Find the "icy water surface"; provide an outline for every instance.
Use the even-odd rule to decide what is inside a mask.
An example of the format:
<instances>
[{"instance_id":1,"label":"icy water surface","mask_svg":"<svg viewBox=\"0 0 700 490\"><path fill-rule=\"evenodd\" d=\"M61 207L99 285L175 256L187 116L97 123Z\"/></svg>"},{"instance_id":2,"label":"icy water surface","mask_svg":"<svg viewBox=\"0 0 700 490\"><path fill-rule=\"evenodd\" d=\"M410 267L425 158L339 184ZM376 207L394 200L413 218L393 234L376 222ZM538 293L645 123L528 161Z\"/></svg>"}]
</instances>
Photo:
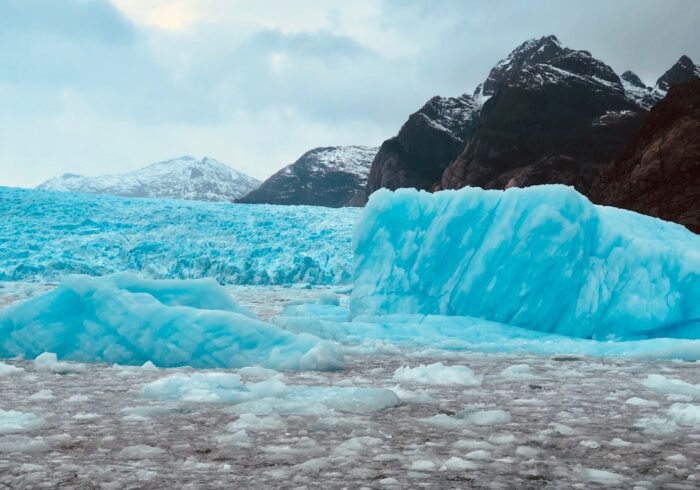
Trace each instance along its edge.
<instances>
[{"instance_id":1,"label":"icy water surface","mask_svg":"<svg viewBox=\"0 0 700 490\"><path fill-rule=\"evenodd\" d=\"M700 433L698 426L673 416L671 407L692 401L692 394L662 393L642 385L650 372L695 383L700 382L700 365L683 363L648 363L554 359L473 354L451 359L446 364L465 364L482 380L480 386L440 386L393 379L395 369L427 361L409 355L354 357L348 370L340 373L262 374L262 378L278 376L287 386L388 387L401 396L402 405L375 412L346 413L332 410L295 410L272 404L264 414L260 408L238 409L232 404L144 400L140 392L142 385L182 370L155 370L106 366L64 367L65 374L37 371L31 362L10 362L25 371L0 376L1 408L36 415L43 420L10 431L0 421L0 488L215 488L219 487L282 488L400 487L457 488L468 486L499 488L620 486L650 488L697 488Z\"/></svg>"},{"instance_id":2,"label":"icy water surface","mask_svg":"<svg viewBox=\"0 0 700 490\"><path fill-rule=\"evenodd\" d=\"M194 370L5 361L0 367L0 488L360 488L541 488L634 488L697 488L700 475L700 407L692 404L700 394L700 364L679 362L642 362L568 357L550 358L499 354L433 352L432 358L387 346L385 354L362 355L358 349L347 348L348 370L334 373L279 373L268 370L197 371L201 373L237 373L247 383L274 383L291 393L312 393L292 400L290 396L239 403L211 401L209 392L190 391L188 401L143 396L144 385L172 375L189 376ZM232 287L231 293L263 318L277 314L286 302L314 299L326 289ZM342 394L353 388L386 388L399 396L400 404L370 399L344 404ZM338 405L332 406L317 399L327 386L337 390ZM397 369L439 362L446 364L418 370ZM14 298L35 294L30 287L14 291Z\"/></svg>"}]
</instances>

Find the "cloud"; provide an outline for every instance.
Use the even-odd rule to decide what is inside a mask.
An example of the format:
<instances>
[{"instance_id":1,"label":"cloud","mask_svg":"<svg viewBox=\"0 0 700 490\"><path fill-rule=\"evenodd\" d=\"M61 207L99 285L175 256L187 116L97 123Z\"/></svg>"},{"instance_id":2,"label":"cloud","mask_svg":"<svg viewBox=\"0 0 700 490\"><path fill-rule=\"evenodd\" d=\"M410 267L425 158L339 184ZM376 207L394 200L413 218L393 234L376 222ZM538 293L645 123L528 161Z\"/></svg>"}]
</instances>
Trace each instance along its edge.
<instances>
[{"instance_id":1,"label":"cloud","mask_svg":"<svg viewBox=\"0 0 700 490\"><path fill-rule=\"evenodd\" d=\"M525 39L553 33L572 48L587 49L619 71L631 68L651 83L684 52L700 62L697 32L700 3L694 0L591 0L571 2L503 0L496 5L472 0L326 0L255 0L0 0L0 130L5 138L0 152L1 184L35 185L53 175L69 171L93 174L116 172L186 153L214 156L258 177L266 177L313 146L340 144L377 144L396 133L403 121L433 95L456 95L473 90L495 63Z\"/></svg>"}]
</instances>

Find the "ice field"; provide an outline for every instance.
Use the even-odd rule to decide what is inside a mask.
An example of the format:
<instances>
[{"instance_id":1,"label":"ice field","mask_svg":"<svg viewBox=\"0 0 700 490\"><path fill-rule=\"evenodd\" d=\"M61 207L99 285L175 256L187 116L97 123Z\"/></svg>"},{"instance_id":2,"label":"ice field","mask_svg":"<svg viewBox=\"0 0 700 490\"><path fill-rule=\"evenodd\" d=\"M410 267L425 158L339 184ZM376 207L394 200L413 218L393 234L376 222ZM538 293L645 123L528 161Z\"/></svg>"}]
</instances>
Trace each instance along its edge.
<instances>
[{"instance_id":1,"label":"ice field","mask_svg":"<svg viewBox=\"0 0 700 490\"><path fill-rule=\"evenodd\" d=\"M496 488L697 488L700 471L700 238L678 226L616 209L595 207L569 188L552 186L503 192L467 190L432 195L410 191L376 193L365 210L237 205L109 198L0 188L0 279L0 488L202 488L236 486L256 488L462 488L470 486Z\"/></svg>"}]
</instances>

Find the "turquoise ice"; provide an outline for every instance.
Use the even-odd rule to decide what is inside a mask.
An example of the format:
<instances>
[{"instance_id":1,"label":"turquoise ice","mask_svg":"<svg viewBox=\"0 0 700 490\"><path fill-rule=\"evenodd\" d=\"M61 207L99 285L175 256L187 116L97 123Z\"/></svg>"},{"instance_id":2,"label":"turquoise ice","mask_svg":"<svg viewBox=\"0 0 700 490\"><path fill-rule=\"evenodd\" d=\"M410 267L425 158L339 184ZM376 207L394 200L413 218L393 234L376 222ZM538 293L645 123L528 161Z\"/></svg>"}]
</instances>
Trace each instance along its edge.
<instances>
[{"instance_id":1,"label":"turquoise ice","mask_svg":"<svg viewBox=\"0 0 700 490\"><path fill-rule=\"evenodd\" d=\"M232 300L224 289L211 279L182 281L178 280L146 280L127 273L97 278L82 276L66 276L56 289L41 296L18 303L0 311L0 358L20 356L34 358L45 352L55 353L59 359L139 365L149 361L161 367L190 366L198 368L259 366L289 370L330 370L343 368L343 356L336 346L309 334L295 334L258 320Z\"/></svg>"},{"instance_id":2,"label":"turquoise ice","mask_svg":"<svg viewBox=\"0 0 700 490\"><path fill-rule=\"evenodd\" d=\"M595 205L571 188L554 185L501 191L472 188L431 194L414 190L382 191L373 194L354 231L355 271L350 315L355 318L370 315L409 314L474 317L528 329L582 338L627 340L661 337L700 338L700 237L677 225L624 210Z\"/></svg>"}]
</instances>

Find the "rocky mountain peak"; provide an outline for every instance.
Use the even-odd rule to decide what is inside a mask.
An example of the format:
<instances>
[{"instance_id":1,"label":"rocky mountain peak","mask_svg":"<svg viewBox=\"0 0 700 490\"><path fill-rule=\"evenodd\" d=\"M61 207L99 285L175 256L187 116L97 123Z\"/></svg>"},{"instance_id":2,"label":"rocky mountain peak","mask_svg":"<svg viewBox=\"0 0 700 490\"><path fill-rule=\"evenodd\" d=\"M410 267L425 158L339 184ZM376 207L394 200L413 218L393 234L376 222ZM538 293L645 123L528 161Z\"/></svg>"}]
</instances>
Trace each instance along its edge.
<instances>
[{"instance_id":1,"label":"rocky mountain peak","mask_svg":"<svg viewBox=\"0 0 700 490\"><path fill-rule=\"evenodd\" d=\"M494 67L481 88L477 88L475 95L492 96L495 92L497 87L504 83L514 83L520 86L540 86L544 84L557 83L565 79L584 78L587 83L604 84L612 84L616 90L622 90L620 79L611 67L593 57L589 51L571 49L563 45L555 36L551 35L536 39L531 39L520 45Z\"/></svg>"},{"instance_id":2,"label":"rocky mountain peak","mask_svg":"<svg viewBox=\"0 0 700 490\"><path fill-rule=\"evenodd\" d=\"M623 72L620 78L624 81L628 82L632 86L643 89L646 89L647 87L637 74L629 70Z\"/></svg>"},{"instance_id":3,"label":"rocky mountain peak","mask_svg":"<svg viewBox=\"0 0 700 490\"><path fill-rule=\"evenodd\" d=\"M700 65L696 65L687 55L682 55L677 62L658 79L656 83L656 86L659 90L668 91L670 86L688 82L695 79L700 78Z\"/></svg>"}]
</instances>

